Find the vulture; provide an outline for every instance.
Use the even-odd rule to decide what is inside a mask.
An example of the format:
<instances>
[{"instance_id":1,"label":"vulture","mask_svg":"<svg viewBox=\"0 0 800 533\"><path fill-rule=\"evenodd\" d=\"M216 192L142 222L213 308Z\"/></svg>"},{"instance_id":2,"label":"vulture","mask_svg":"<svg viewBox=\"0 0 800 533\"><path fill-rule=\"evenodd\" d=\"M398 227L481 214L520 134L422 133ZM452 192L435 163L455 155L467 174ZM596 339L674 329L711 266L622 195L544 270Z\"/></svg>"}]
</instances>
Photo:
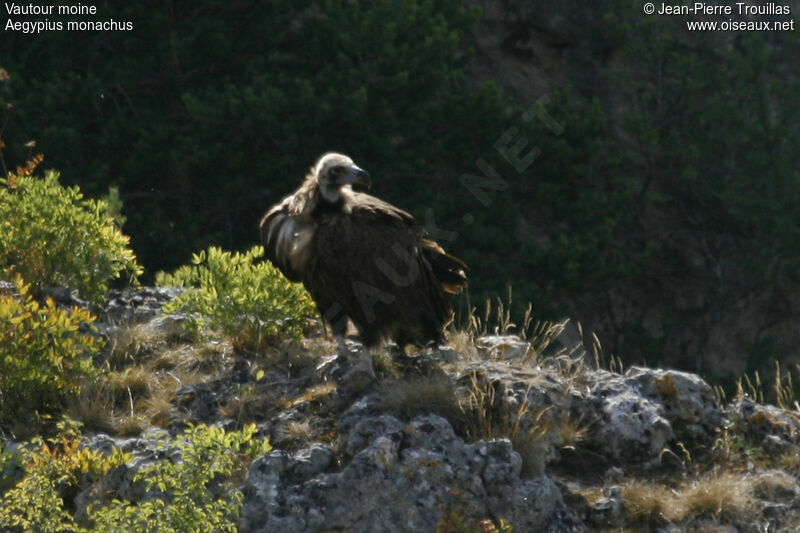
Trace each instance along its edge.
<instances>
[{"instance_id":1,"label":"vulture","mask_svg":"<svg viewBox=\"0 0 800 533\"><path fill-rule=\"evenodd\" d=\"M443 342L443 329L453 320L453 309L446 293L459 293L466 285L466 263L444 251L440 245L426 236L426 232L409 213L362 191L371 187L369 174L357 166L350 157L336 153L327 153L320 157L296 192L271 208L260 221L260 234L267 257L289 280L303 283L315 302L324 322L336 337L340 350L345 349L344 339L349 323L354 324L364 348L371 349L386 341L395 341L402 353L408 344L422 345Z\"/></svg>"}]
</instances>

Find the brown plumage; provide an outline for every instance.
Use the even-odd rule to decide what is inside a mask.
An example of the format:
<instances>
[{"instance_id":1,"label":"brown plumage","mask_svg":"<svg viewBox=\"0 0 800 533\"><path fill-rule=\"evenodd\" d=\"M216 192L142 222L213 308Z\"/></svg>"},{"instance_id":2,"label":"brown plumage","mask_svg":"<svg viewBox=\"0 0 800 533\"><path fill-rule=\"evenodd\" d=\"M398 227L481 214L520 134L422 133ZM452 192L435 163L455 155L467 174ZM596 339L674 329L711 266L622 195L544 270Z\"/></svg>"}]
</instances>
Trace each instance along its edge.
<instances>
[{"instance_id":1,"label":"brown plumage","mask_svg":"<svg viewBox=\"0 0 800 533\"><path fill-rule=\"evenodd\" d=\"M270 209L262 219L260 229L267 256L291 281L302 281L316 303L323 318L340 340L345 333L348 319L356 326L364 346L373 347L386 340L395 340L399 346L443 341L443 328L453 319L452 306L445 293L457 293L466 286L465 264L459 259L446 253L440 245L425 237L425 231L410 214L371 195L353 190L354 185L369 187L369 176L345 155L329 153L320 158L297 191Z\"/></svg>"}]
</instances>

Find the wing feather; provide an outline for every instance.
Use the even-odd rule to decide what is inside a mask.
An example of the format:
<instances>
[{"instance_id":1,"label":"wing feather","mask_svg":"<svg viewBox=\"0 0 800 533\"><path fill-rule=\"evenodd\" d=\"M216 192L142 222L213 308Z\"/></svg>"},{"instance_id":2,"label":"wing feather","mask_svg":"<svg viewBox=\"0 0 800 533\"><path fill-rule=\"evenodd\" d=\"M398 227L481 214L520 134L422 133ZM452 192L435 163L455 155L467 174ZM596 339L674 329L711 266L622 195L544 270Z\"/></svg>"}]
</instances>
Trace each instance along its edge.
<instances>
[{"instance_id":1,"label":"wing feather","mask_svg":"<svg viewBox=\"0 0 800 533\"><path fill-rule=\"evenodd\" d=\"M263 218L260 224L260 234L267 258L290 280L296 282L302 280L302 273L311 251L310 244L313 238L314 230L314 224L306 217L292 215L289 210L291 197L272 208Z\"/></svg>"}]
</instances>

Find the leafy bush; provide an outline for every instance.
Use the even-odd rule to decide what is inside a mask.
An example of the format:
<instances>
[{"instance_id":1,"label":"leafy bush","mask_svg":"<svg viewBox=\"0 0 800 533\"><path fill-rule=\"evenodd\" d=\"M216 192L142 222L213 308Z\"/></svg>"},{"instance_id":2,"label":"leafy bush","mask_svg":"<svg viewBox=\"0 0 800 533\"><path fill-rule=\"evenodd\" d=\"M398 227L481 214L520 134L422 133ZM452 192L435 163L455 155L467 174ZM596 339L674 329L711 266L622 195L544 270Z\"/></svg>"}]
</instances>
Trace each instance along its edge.
<instances>
[{"instance_id":1,"label":"leafy bush","mask_svg":"<svg viewBox=\"0 0 800 533\"><path fill-rule=\"evenodd\" d=\"M241 473L250 460L271 450L267 441L252 441L257 428L251 424L238 432L227 432L219 428L207 426L190 426L175 443L181 455L181 461L174 463L166 458L137 473L135 480L145 482L148 490L166 492L166 497L134 503L115 500L108 505L90 511L95 531L158 532L192 533L202 531L235 532L237 519L242 506L242 493L234 488L237 473ZM213 492L222 493L226 497L215 497ZM209 490L214 483L215 491Z\"/></svg>"},{"instance_id":2,"label":"leafy bush","mask_svg":"<svg viewBox=\"0 0 800 533\"><path fill-rule=\"evenodd\" d=\"M83 446L76 427L64 422L60 425L61 433L56 437L47 441L34 439L31 447L20 449L20 460L24 469L24 475L13 487L0 497L0 531L23 531L73 532L80 530L66 509L62 494L83 484L98 480L112 469L130 461L130 456L114 448L110 454L106 455Z\"/></svg>"},{"instance_id":3,"label":"leafy bush","mask_svg":"<svg viewBox=\"0 0 800 533\"><path fill-rule=\"evenodd\" d=\"M164 442L161 451L170 452L173 445L180 453L181 461L172 463L169 453L160 454L161 459L151 466L142 469L135 476L136 481L144 482L149 491L160 491L161 497L137 503L118 500L107 502L100 500L90 506L88 512L92 525L87 528L77 524L67 509L73 506L70 496L97 482L113 468L130 462L131 457L115 448L107 455L83 446L75 426L63 426L59 436L47 441L35 440L32 447L22 449L20 459L24 467L24 474L15 486L0 496L0 531L97 532L119 531L132 532L168 532L235 531L243 497L234 487L251 459L270 451L268 441L254 441L255 426L251 425L240 431L232 432L209 426L192 426L172 443Z\"/></svg>"},{"instance_id":4,"label":"leafy bush","mask_svg":"<svg viewBox=\"0 0 800 533\"><path fill-rule=\"evenodd\" d=\"M10 268L19 273L27 280L41 286L47 284L64 285L77 290L85 298L98 302L107 291L109 281L119 277L124 271L133 277L143 272L129 246L129 238L120 232L108 210L107 201L84 199L78 187L65 187L59 184L59 175L51 170L42 178L10 174L7 178L0 179L0 267Z\"/></svg>"},{"instance_id":5,"label":"leafy bush","mask_svg":"<svg viewBox=\"0 0 800 533\"><path fill-rule=\"evenodd\" d=\"M21 277L16 276L16 286L19 296L10 295L0 296L0 423L12 421L20 422L33 413L50 413L58 410L67 396L80 392L80 385L84 378L95 376L97 371L93 365L91 355L99 350L99 342L93 335L79 331L81 324L91 324L96 319L88 311L76 308L68 311L59 308L49 297L43 306L30 296L30 285L25 284Z\"/></svg>"},{"instance_id":6,"label":"leafy bush","mask_svg":"<svg viewBox=\"0 0 800 533\"><path fill-rule=\"evenodd\" d=\"M233 338L236 345L249 348L256 348L280 335L288 335L298 338L302 335L306 318L316 313L312 300L301 285L289 282L274 266L266 262L254 264L254 260L262 256L265 252L260 245L244 253L232 253L213 247L192 256L192 264L181 267L172 274L159 273L156 277L157 285L188 287L187 291L164 307L167 312L182 311L190 314L189 326L197 333L204 327L220 330Z\"/></svg>"}]
</instances>

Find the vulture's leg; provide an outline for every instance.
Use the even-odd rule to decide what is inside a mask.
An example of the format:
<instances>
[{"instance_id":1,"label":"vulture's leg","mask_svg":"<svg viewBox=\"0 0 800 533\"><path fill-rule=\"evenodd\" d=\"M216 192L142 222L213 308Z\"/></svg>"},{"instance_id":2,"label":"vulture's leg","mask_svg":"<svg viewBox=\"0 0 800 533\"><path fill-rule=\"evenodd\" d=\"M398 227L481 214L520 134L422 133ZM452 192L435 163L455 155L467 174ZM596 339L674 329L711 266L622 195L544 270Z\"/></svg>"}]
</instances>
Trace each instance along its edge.
<instances>
[{"instance_id":1,"label":"vulture's leg","mask_svg":"<svg viewBox=\"0 0 800 533\"><path fill-rule=\"evenodd\" d=\"M350 373L354 371L362 372L372 380L377 379L372 364L372 356L370 352L367 348L362 346L362 347L358 352L357 359Z\"/></svg>"},{"instance_id":2,"label":"vulture's leg","mask_svg":"<svg viewBox=\"0 0 800 533\"><path fill-rule=\"evenodd\" d=\"M372 364L372 358L371 354L367 348L363 346L356 351L352 351L347 345L343 335L337 335L336 339L338 347L337 361L349 367L343 378L349 381L356 379L361 380L361 377L356 378L356 376L362 376L370 381L375 380L376 378Z\"/></svg>"},{"instance_id":3,"label":"vulture's leg","mask_svg":"<svg viewBox=\"0 0 800 533\"><path fill-rule=\"evenodd\" d=\"M352 353L346 343L343 335L337 334L335 336L337 346L337 350L336 354L325 358L316 368L319 370L337 361L341 363L347 363L349 360Z\"/></svg>"},{"instance_id":4,"label":"vulture's leg","mask_svg":"<svg viewBox=\"0 0 800 533\"><path fill-rule=\"evenodd\" d=\"M336 340L338 348L338 356L345 358L350 354L350 350L347 346L343 335L336 335Z\"/></svg>"},{"instance_id":5,"label":"vulture's leg","mask_svg":"<svg viewBox=\"0 0 800 533\"><path fill-rule=\"evenodd\" d=\"M372 357L368 349L362 346L359 350L352 352L342 341L340 344L340 354L337 360L341 365L341 368L344 373L339 381L340 386L346 391L353 394L359 393L377 381L377 380L372 364ZM342 346L345 352L342 352Z\"/></svg>"}]
</instances>

